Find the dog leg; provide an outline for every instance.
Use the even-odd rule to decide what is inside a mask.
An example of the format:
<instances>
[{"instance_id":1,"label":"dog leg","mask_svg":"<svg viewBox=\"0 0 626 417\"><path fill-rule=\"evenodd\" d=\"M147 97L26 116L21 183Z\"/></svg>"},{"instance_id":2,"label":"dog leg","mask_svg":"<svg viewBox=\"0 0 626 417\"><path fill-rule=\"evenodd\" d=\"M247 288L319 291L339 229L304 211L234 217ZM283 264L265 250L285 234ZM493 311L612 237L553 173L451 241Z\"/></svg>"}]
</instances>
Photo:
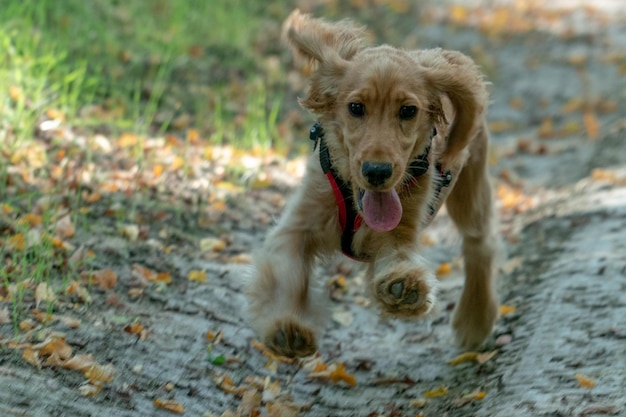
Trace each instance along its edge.
<instances>
[{"instance_id":1,"label":"dog leg","mask_svg":"<svg viewBox=\"0 0 626 417\"><path fill-rule=\"evenodd\" d=\"M453 314L452 323L458 344L464 348L475 348L484 342L491 332L498 313L498 302L494 286L493 266L497 243L491 187L486 166L488 136L484 126L472 143L469 158L446 202L448 213L462 234L463 240L462 248L466 277L462 294Z\"/></svg>"},{"instance_id":2,"label":"dog leg","mask_svg":"<svg viewBox=\"0 0 626 417\"><path fill-rule=\"evenodd\" d=\"M321 318L310 294L309 282L315 257L322 248L334 246L325 240L334 234L324 229L323 224L334 224L326 218L333 212L334 200L326 198L323 205L312 202L312 188L322 188L319 184L312 187L304 184L290 203L277 226L267 237L261 250L256 254L254 264L255 269L253 278L247 288L250 321L253 328L257 331L265 345L277 354L290 357L301 357L313 354L316 350L315 329L319 327ZM320 176L322 182L326 180Z\"/></svg>"},{"instance_id":3,"label":"dog leg","mask_svg":"<svg viewBox=\"0 0 626 417\"><path fill-rule=\"evenodd\" d=\"M430 311L436 300L436 280L432 269L427 267L426 261L417 253L417 247L407 246L413 250L403 249L399 252L391 253L377 257L375 261L371 263L368 271L370 290L381 307L383 314L399 318L415 318L425 315Z\"/></svg>"}]
</instances>

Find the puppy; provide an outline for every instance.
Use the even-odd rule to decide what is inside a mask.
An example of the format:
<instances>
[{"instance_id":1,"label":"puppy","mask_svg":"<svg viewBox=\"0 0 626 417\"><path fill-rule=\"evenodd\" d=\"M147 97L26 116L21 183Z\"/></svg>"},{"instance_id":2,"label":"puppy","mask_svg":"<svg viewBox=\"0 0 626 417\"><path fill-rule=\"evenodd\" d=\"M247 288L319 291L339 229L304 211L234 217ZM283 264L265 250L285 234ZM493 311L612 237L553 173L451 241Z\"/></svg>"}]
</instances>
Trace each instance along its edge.
<instances>
[{"instance_id":1,"label":"puppy","mask_svg":"<svg viewBox=\"0 0 626 417\"><path fill-rule=\"evenodd\" d=\"M466 277L462 294L453 314L452 324L458 343L465 348L479 346L490 334L499 308L494 288L493 267L496 238L491 188L486 165L488 140L485 113L488 98L484 78L471 59L458 52L438 49L408 51L387 46L367 47L364 41L364 29L345 21L331 23L302 14L296 9L284 24L285 35L295 52L309 60L312 68L308 93L299 103L318 117L318 122L310 132L316 149L308 162L306 175L275 228L270 232L254 261L255 273L247 288L251 323L267 346L277 354L290 357L308 356L316 351L316 332L320 327L319 300L312 294L310 282L315 259L340 251L353 258L367 262L367 287L384 315L401 318L416 318L429 313L436 299L436 281L434 273L420 253L419 236L443 203L463 238L462 248Z\"/></svg>"}]
</instances>

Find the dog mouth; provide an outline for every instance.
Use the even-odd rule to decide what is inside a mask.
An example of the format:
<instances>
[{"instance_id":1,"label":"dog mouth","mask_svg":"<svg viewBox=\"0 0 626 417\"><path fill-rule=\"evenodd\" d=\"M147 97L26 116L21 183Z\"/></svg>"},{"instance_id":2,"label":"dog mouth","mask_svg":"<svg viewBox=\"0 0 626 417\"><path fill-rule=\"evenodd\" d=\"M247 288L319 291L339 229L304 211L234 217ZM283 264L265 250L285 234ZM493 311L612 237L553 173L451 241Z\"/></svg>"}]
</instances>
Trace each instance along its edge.
<instances>
[{"instance_id":1,"label":"dog mouth","mask_svg":"<svg viewBox=\"0 0 626 417\"><path fill-rule=\"evenodd\" d=\"M358 195L358 205L366 224L373 230L379 232L386 232L395 229L401 220L403 211L399 196L395 189L387 191L380 191L366 190L359 188Z\"/></svg>"}]
</instances>

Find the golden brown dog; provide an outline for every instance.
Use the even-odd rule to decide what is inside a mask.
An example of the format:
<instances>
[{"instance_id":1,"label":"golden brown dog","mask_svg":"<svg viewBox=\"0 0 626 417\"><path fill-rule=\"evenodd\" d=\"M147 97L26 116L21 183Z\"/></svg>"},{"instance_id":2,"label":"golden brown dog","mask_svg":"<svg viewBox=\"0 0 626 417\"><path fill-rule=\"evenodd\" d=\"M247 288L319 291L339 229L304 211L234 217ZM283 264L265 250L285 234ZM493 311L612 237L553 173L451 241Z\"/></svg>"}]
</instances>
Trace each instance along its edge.
<instances>
[{"instance_id":1,"label":"golden brown dog","mask_svg":"<svg viewBox=\"0 0 626 417\"><path fill-rule=\"evenodd\" d=\"M289 356L306 356L316 352L316 332L320 327L319 301L312 294L310 284L314 259L340 250L352 257L368 261L367 286L384 314L402 318L415 318L429 313L435 301L436 280L432 269L420 255L419 235L445 200L450 216L462 234L466 282L451 322L459 344L464 347L478 346L489 336L497 315L497 301L494 289L493 266L496 239L491 187L486 166L488 134L484 118L488 98L483 77L471 59L458 52L439 49L408 51L386 46L366 47L363 40L364 30L346 21L331 23L294 11L285 23L285 35L295 51L310 60L312 67L309 90L301 105L315 114L319 121L311 135L317 145L302 183L278 224L270 233L255 260L255 274L247 290L252 324L268 347L278 354Z\"/></svg>"}]
</instances>

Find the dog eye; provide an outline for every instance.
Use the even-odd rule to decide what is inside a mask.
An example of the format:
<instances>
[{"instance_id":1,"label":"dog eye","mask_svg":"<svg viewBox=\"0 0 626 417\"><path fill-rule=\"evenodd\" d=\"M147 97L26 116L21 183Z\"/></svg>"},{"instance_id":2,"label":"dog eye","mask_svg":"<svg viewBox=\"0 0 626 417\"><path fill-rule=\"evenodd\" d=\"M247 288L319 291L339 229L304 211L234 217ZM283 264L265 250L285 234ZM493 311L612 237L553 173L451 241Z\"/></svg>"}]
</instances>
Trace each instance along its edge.
<instances>
[{"instance_id":1,"label":"dog eye","mask_svg":"<svg viewBox=\"0 0 626 417\"><path fill-rule=\"evenodd\" d=\"M399 115L400 119L405 120L409 120L413 118L414 118L417 113L417 107L415 106L401 106L400 110L399 111Z\"/></svg>"},{"instance_id":2,"label":"dog eye","mask_svg":"<svg viewBox=\"0 0 626 417\"><path fill-rule=\"evenodd\" d=\"M365 114L365 108L363 104L357 102L353 102L348 104L348 108L350 113L353 117L357 117L359 118L364 116Z\"/></svg>"}]
</instances>

